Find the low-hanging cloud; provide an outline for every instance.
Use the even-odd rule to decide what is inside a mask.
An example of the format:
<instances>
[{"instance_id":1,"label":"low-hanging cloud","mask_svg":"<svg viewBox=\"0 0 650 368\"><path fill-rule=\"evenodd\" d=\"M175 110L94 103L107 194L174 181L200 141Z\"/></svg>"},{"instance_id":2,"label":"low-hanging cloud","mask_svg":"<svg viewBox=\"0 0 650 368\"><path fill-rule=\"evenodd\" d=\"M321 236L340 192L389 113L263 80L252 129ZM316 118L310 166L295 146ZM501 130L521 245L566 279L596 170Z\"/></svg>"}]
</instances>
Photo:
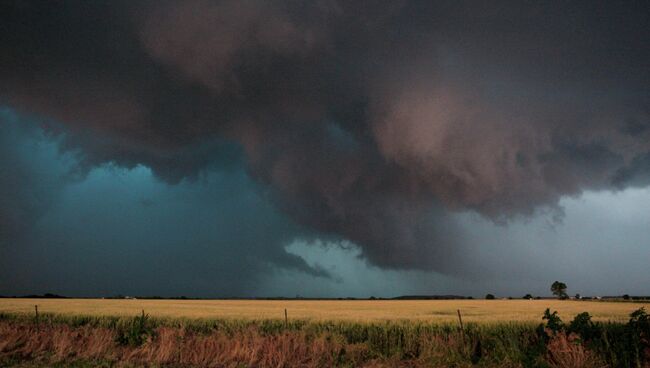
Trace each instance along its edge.
<instances>
[{"instance_id":1,"label":"low-hanging cloud","mask_svg":"<svg viewBox=\"0 0 650 368\"><path fill-rule=\"evenodd\" d=\"M146 165L160 178L172 184L233 162L219 142L231 141L243 148L248 175L269 189L275 204L298 222L317 231L354 241L368 260L383 267L433 269L451 273L461 247L450 211L474 211L498 222L556 205L561 197L581 194L583 190L611 190L647 184L650 149L650 48L649 15L643 3L620 5L604 3L528 4L499 2L480 5L462 2L214 1L201 0L151 2L7 2L0 5L0 66L1 102L21 111L38 114L56 120L65 134L64 148L81 152L80 165L89 168L109 162L126 167Z\"/></svg>"}]
</instances>

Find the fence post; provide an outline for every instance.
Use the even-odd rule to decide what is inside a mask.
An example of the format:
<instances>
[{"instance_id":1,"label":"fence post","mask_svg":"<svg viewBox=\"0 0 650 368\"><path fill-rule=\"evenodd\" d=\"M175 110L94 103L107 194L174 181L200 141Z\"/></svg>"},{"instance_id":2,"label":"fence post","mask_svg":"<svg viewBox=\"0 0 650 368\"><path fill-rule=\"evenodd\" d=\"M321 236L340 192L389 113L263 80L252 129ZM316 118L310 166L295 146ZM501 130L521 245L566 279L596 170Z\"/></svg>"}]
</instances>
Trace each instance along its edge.
<instances>
[{"instance_id":1,"label":"fence post","mask_svg":"<svg viewBox=\"0 0 650 368\"><path fill-rule=\"evenodd\" d=\"M463 345L465 345L465 339L464 330L461 313L459 309L457 311L460 326L461 336L461 337Z\"/></svg>"},{"instance_id":2,"label":"fence post","mask_svg":"<svg viewBox=\"0 0 650 368\"><path fill-rule=\"evenodd\" d=\"M287 310L285 307L284 311L285 319L285 329L289 328L288 327L288 321Z\"/></svg>"},{"instance_id":3,"label":"fence post","mask_svg":"<svg viewBox=\"0 0 650 368\"><path fill-rule=\"evenodd\" d=\"M35 318L37 330L40 330L39 321L38 307L39 306L35 305Z\"/></svg>"}]
</instances>

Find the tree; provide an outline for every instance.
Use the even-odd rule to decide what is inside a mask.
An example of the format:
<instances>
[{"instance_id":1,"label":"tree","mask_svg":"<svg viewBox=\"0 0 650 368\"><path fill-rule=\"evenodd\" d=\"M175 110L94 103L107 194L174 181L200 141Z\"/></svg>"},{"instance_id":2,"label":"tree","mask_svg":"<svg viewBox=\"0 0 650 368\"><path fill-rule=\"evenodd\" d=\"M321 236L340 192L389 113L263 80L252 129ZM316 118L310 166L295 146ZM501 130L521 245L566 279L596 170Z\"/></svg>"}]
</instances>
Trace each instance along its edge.
<instances>
[{"instance_id":1,"label":"tree","mask_svg":"<svg viewBox=\"0 0 650 368\"><path fill-rule=\"evenodd\" d=\"M487 294L485 298L487 300L491 300L495 299L495 296L492 294Z\"/></svg>"},{"instance_id":2,"label":"tree","mask_svg":"<svg viewBox=\"0 0 650 368\"><path fill-rule=\"evenodd\" d=\"M551 285L551 289L552 293L560 299L565 299L569 296L566 292L567 288L567 285L562 282L556 281Z\"/></svg>"},{"instance_id":3,"label":"tree","mask_svg":"<svg viewBox=\"0 0 650 368\"><path fill-rule=\"evenodd\" d=\"M530 294L526 294L523 298L524 299L532 300L533 298L534 297Z\"/></svg>"}]
</instances>

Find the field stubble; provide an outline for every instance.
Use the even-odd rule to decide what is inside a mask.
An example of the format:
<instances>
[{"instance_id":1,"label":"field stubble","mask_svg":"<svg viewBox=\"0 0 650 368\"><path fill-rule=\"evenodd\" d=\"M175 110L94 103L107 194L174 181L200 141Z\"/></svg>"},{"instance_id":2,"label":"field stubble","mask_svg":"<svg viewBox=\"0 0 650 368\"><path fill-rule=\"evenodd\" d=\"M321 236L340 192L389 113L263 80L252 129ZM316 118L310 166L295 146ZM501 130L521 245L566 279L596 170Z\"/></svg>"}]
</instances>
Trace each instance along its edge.
<instances>
[{"instance_id":1,"label":"field stubble","mask_svg":"<svg viewBox=\"0 0 650 368\"><path fill-rule=\"evenodd\" d=\"M411 301L397 300L190 300L100 299L0 299L0 312L11 313L33 313L34 305L38 305L39 311L46 313L93 316L133 316L144 310L153 317L201 319L250 319L255 320L284 319L284 310L287 308L289 319L320 321L352 321L356 322L405 321L452 323L457 322L457 310L461 310L464 321L478 323L521 322L539 322L541 312L548 308L557 311L561 318L568 319L584 311L589 312L595 321L626 322L631 312L649 304L587 301L535 300L415 300Z\"/></svg>"}]
</instances>

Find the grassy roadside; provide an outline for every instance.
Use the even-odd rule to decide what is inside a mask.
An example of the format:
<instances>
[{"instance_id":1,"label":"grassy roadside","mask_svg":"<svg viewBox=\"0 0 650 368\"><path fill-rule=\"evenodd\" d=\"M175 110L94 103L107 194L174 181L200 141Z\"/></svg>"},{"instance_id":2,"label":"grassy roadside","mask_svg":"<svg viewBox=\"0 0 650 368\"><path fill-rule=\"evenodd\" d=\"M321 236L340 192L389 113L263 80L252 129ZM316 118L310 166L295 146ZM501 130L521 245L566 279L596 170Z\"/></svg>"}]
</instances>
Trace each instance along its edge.
<instances>
[{"instance_id":1,"label":"grassy roadside","mask_svg":"<svg viewBox=\"0 0 650 368\"><path fill-rule=\"evenodd\" d=\"M650 347L647 314L626 323L593 323L587 314L579 314L571 323L563 324L557 315L548 313L541 327L539 323L514 323L466 324L463 331L453 324L401 321L361 323L344 321L262 320L151 318L145 314L135 317L43 314L36 320L34 315L2 313L0 319L0 366L30 366L42 364L78 367L93 366L141 366L290 367L294 366L315 367L337 366L482 367L649 367Z\"/></svg>"}]
</instances>

